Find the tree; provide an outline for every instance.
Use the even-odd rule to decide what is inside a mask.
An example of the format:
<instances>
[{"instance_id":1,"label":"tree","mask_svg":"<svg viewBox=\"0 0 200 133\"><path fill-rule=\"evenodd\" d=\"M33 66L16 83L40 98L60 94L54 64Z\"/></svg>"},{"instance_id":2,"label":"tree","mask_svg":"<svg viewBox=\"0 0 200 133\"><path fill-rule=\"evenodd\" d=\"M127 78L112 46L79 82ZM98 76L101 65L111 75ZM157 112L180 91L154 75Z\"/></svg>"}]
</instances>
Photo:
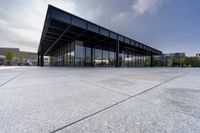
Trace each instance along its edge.
<instances>
[{"instance_id":1,"label":"tree","mask_svg":"<svg viewBox=\"0 0 200 133\"><path fill-rule=\"evenodd\" d=\"M24 64L24 60L23 56L20 56L19 59L19 65L23 65Z\"/></svg>"},{"instance_id":2,"label":"tree","mask_svg":"<svg viewBox=\"0 0 200 133\"><path fill-rule=\"evenodd\" d=\"M155 59L153 61L153 66L158 67L160 67L162 64L161 60Z\"/></svg>"},{"instance_id":3,"label":"tree","mask_svg":"<svg viewBox=\"0 0 200 133\"><path fill-rule=\"evenodd\" d=\"M174 65L174 59L172 58L171 57L168 61L168 67L173 67Z\"/></svg>"},{"instance_id":4,"label":"tree","mask_svg":"<svg viewBox=\"0 0 200 133\"><path fill-rule=\"evenodd\" d=\"M5 54L6 58L8 62L8 65L11 65L11 63L13 60L15 56L15 52L11 51L7 51Z\"/></svg>"},{"instance_id":5,"label":"tree","mask_svg":"<svg viewBox=\"0 0 200 133\"><path fill-rule=\"evenodd\" d=\"M182 57L180 60L180 64L183 66L186 66L186 57Z\"/></svg>"},{"instance_id":6,"label":"tree","mask_svg":"<svg viewBox=\"0 0 200 133\"><path fill-rule=\"evenodd\" d=\"M198 58L194 57L182 57L180 60L182 66L193 67L200 67L200 60Z\"/></svg>"},{"instance_id":7,"label":"tree","mask_svg":"<svg viewBox=\"0 0 200 133\"><path fill-rule=\"evenodd\" d=\"M151 62L151 58L150 57L146 57L148 58L145 58L144 62L144 66L149 67L150 67Z\"/></svg>"}]
</instances>

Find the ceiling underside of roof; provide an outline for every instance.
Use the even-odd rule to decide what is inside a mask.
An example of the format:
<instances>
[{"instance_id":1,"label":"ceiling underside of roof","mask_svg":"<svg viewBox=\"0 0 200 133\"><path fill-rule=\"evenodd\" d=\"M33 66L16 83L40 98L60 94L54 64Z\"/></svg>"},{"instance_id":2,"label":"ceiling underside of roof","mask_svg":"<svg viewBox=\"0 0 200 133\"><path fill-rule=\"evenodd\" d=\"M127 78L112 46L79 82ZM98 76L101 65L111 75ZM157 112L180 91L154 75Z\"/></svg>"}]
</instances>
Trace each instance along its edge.
<instances>
[{"instance_id":1,"label":"ceiling underside of roof","mask_svg":"<svg viewBox=\"0 0 200 133\"><path fill-rule=\"evenodd\" d=\"M60 10L51 6L50 6L48 10L41 39L39 48L38 53L44 55L49 55L56 49L66 44L66 43L70 43L76 40L83 41L85 45L96 48L99 48L107 50L111 50L115 49L118 41L119 41L119 48L120 50L133 52L136 54L140 54L147 55L151 54L158 55L162 53L162 52L140 43L123 36L92 23L86 21L80 18L67 13ZM66 17L64 18L70 17L70 22L68 19L67 22L61 17ZM66 16L61 16L64 15Z\"/></svg>"}]
</instances>

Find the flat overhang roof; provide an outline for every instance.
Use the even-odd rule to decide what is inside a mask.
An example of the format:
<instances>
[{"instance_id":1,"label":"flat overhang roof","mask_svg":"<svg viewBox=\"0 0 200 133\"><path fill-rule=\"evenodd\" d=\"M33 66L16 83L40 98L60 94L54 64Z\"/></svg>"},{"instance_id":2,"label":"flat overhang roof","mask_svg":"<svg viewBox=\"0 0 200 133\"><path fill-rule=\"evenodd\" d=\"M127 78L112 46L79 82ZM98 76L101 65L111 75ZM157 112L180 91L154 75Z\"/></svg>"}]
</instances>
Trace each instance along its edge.
<instances>
[{"instance_id":1,"label":"flat overhang roof","mask_svg":"<svg viewBox=\"0 0 200 133\"><path fill-rule=\"evenodd\" d=\"M38 50L38 54L44 55L48 55L55 49L66 43L68 43L77 40L81 40L85 41L89 45L96 47L101 44L101 48L104 44L104 49L108 49L116 45L116 42L119 41L121 47L128 47L128 48L136 53L149 55L150 54L158 55L162 54L162 52L158 50L144 44L117 33L109 30L105 28L88 21L69 13L57 8L50 5L49 4L48 8L42 34Z\"/></svg>"}]
</instances>

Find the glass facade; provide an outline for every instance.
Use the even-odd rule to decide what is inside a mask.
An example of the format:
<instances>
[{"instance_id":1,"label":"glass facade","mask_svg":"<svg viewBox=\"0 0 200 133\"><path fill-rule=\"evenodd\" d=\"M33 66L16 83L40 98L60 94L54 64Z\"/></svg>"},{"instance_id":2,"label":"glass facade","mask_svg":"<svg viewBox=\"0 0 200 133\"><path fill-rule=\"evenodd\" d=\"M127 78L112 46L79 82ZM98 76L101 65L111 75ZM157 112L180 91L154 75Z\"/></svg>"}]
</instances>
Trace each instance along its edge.
<instances>
[{"instance_id":1,"label":"glass facade","mask_svg":"<svg viewBox=\"0 0 200 133\"><path fill-rule=\"evenodd\" d=\"M102 65L102 50L100 49L95 49L94 56L95 54L95 60L94 58L95 66L96 67L98 67Z\"/></svg>"},{"instance_id":2,"label":"glass facade","mask_svg":"<svg viewBox=\"0 0 200 133\"><path fill-rule=\"evenodd\" d=\"M115 67L116 56L116 52L113 50L107 50L99 48L91 47L87 46L83 41L75 41L73 42L65 45L53 51L50 58L50 62L51 66L57 66L76 67L92 67L90 66L99 67ZM119 66L120 67L150 67L150 56L148 56L136 55L136 54L124 51L120 51L118 55L119 59L118 58Z\"/></svg>"},{"instance_id":3,"label":"glass facade","mask_svg":"<svg viewBox=\"0 0 200 133\"><path fill-rule=\"evenodd\" d=\"M93 54L93 49L89 47L85 47L85 58L86 56L85 61L85 66L87 67L89 67L93 66L93 58L92 54L93 56L92 52Z\"/></svg>"},{"instance_id":4,"label":"glass facade","mask_svg":"<svg viewBox=\"0 0 200 133\"><path fill-rule=\"evenodd\" d=\"M85 66L85 47L83 46L83 42L79 41L77 41L75 45L75 66L77 67L81 67Z\"/></svg>"}]
</instances>

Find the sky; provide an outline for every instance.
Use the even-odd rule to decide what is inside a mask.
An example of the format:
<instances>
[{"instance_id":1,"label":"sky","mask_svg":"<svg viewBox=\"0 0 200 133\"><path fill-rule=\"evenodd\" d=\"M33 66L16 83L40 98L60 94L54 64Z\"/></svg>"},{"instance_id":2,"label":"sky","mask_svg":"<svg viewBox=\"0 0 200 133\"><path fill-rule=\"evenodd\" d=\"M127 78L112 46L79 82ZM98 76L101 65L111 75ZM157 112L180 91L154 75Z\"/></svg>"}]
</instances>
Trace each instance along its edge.
<instances>
[{"instance_id":1,"label":"sky","mask_svg":"<svg viewBox=\"0 0 200 133\"><path fill-rule=\"evenodd\" d=\"M200 0L0 0L0 47L16 47L23 51L37 52L47 10L48 4L52 5L90 21L114 31L136 40L160 50L164 53L181 52L186 52L187 55L191 56L200 53Z\"/></svg>"}]
</instances>

